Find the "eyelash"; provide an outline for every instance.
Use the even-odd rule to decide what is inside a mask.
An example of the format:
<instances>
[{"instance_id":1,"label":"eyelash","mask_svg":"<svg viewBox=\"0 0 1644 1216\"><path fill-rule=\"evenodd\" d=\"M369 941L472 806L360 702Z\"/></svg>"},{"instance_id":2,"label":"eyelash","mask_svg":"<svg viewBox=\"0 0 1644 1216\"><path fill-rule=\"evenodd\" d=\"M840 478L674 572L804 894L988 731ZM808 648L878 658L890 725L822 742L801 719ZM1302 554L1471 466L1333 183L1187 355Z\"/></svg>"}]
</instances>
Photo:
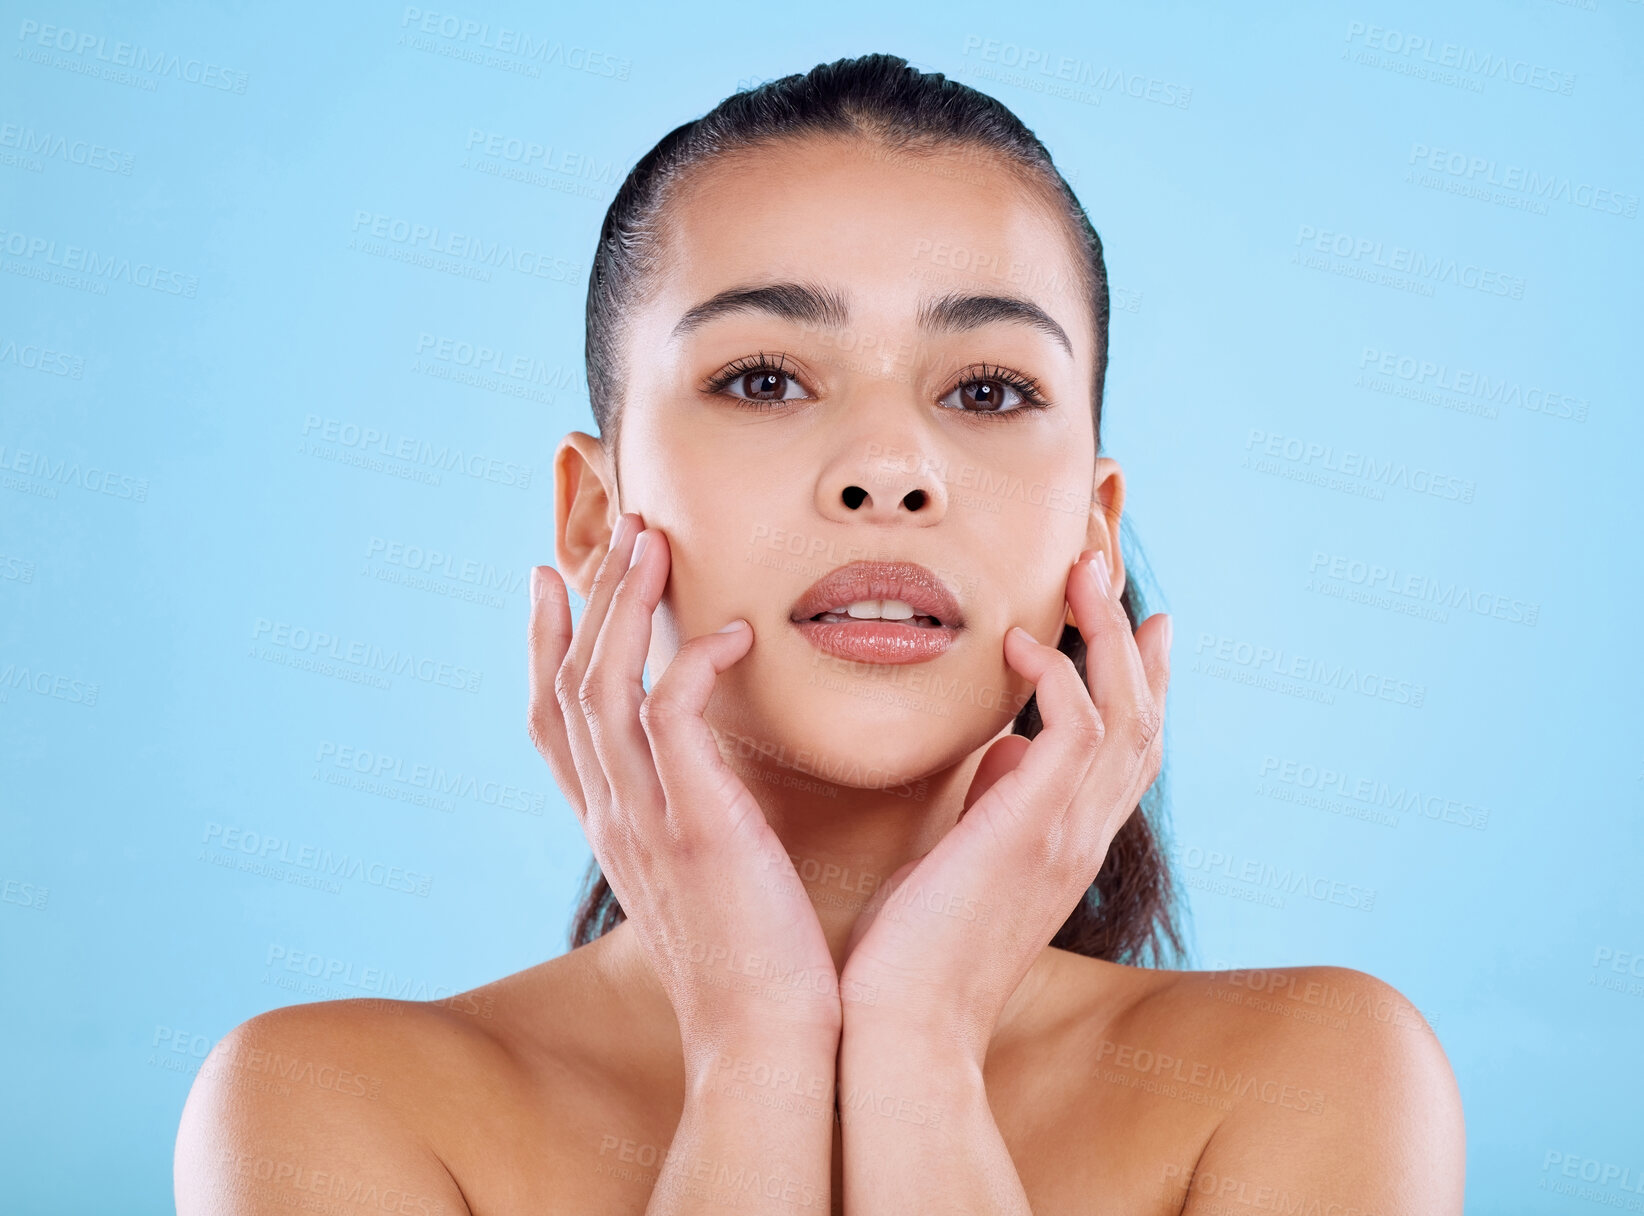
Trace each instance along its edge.
<instances>
[{"instance_id":1,"label":"eyelash","mask_svg":"<svg viewBox=\"0 0 1644 1216\"><path fill-rule=\"evenodd\" d=\"M944 399L956 390L975 384L992 382L1006 385L1021 394L1022 403L1007 410L981 410L959 409L952 412L975 416L1008 416L1051 407L1035 379L996 365L978 364L966 369L968 375L943 394ZM733 382L755 372L775 372L797 382L798 378L787 366L784 356L778 355L773 359L761 352L757 355L737 360L709 380L703 388L707 392L720 393ZM741 407L763 412L790 404L786 401L758 401L732 396L732 400Z\"/></svg>"}]
</instances>

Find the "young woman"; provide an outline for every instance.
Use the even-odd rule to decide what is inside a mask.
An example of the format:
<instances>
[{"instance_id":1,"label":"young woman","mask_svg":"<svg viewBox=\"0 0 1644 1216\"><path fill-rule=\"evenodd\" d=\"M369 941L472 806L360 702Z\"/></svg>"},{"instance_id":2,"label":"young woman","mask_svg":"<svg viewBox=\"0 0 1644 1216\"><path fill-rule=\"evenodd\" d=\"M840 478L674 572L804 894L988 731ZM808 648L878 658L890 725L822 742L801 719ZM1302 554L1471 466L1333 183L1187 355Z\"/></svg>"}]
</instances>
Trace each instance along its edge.
<instances>
[{"instance_id":1,"label":"young woman","mask_svg":"<svg viewBox=\"0 0 1644 1216\"><path fill-rule=\"evenodd\" d=\"M997 101L891 56L866 55L765 84L674 130L633 169L606 217L590 283L586 358L598 437L571 433L556 454L555 565L533 573L530 733L584 827L599 867L565 955L443 1003L350 1000L271 1010L235 1028L209 1059L185 1109L175 1158L178 1211L618 1212L1083 1213L1459 1213L1465 1148L1459 1096L1443 1051L1409 1003L1380 980L1342 967L1211 973L1145 967L1180 953L1167 866L1148 815L1162 761L1170 621L1140 614L1119 542L1125 477L1099 443L1109 299L1100 241L1042 144ZM587 600L574 629L568 590Z\"/></svg>"}]
</instances>

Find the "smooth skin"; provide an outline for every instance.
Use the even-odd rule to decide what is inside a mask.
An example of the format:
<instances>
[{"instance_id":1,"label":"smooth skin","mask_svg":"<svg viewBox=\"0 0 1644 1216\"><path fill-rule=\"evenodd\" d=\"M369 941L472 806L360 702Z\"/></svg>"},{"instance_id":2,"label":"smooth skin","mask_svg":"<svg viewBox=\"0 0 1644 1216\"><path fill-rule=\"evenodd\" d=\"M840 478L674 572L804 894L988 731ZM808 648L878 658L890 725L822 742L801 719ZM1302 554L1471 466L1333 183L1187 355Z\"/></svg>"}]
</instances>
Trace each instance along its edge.
<instances>
[{"instance_id":1,"label":"smooth skin","mask_svg":"<svg viewBox=\"0 0 1644 1216\"><path fill-rule=\"evenodd\" d=\"M624 336L628 388L617 451L573 432L556 453L555 564L533 571L529 727L628 917L592 944L445 1002L333 1001L268 1011L233 1029L203 1066L184 1112L175 1158L178 1212L271 1212L307 1203L408 1212L747 1212L1209 1213L1244 1210L1460 1213L1465 1137L1460 1099L1443 1050L1409 1001L1377 978L1337 966L1215 973L1129 968L1047 947L1161 765L1170 623L1157 614L1132 632L1121 606L1123 470L1095 450L1090 401L1095 345L1068 235L1029 184L966 153L889 157L856 141L804 139L720 162L695 175L670 206L667 256ZM933 662L894 669L820 657L787 619L798 595L828 569L856 559L920 561L950 583L965 614L959 641ZM674 327L690 308L727 289L797 282L848 311L848 322L799 309L722 312L681 335ZM998 317L958 329L921 327L921 304L949 293L1030 300L1054 325ZM1088 682L1053 646L1065 621L1086 639ZM1008 733L1017 708L1035 694L1046 726L1032 742ZM1000 372L1031 378L1047 406L1028 410ZM780 355L780 373L721 377ZM570 592L587 602L574 628Z\"/></svg>"}]
</instances>

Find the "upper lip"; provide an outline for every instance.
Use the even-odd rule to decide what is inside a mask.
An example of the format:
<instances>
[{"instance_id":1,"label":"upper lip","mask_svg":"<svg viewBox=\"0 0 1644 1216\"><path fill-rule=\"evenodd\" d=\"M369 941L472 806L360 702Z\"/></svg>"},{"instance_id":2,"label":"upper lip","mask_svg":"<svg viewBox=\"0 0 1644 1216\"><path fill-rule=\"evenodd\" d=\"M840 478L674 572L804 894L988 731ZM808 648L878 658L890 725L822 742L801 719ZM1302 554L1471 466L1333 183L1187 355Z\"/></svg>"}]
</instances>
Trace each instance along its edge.
<instances>
[{"instance_id":1,"label":"upper lip","mask_svg":"<svg viewBox=\"0 0 1644 1216\"><path fill-rule=\"evenodd\" d=\"M859 601L894 599L907 603L917 614L933 616L942 626L960 626L963 622L958 603L943 581L928 568L913 562L877 562L859 561L839 567L814 583L797 601L792 612L792 621L803 622L818 614Z\"/></svg>"}]
</instances>

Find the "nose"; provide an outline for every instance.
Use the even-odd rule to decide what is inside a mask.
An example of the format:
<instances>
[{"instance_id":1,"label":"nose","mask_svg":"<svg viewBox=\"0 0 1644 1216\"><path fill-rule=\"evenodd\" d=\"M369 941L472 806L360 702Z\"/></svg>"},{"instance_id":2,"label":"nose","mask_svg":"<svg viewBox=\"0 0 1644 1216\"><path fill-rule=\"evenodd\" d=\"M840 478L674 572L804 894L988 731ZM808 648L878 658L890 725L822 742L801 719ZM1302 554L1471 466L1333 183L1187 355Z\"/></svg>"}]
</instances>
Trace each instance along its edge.
<instances>
[{"instance_id":1,"label":"nose","mask_svg":"<svg viewBox=\"0 0 1644 1216\"><path fill-rule=\"evenodd\" d=\"M828 472L819 484L819 509L826 518L839 522L890 525L910 523L928 527L940 521L946 514L948 499L939 466L929 455L915 449L901 450L878 443L865 443L860 456Z\"/></svg>"}]
</instances>

